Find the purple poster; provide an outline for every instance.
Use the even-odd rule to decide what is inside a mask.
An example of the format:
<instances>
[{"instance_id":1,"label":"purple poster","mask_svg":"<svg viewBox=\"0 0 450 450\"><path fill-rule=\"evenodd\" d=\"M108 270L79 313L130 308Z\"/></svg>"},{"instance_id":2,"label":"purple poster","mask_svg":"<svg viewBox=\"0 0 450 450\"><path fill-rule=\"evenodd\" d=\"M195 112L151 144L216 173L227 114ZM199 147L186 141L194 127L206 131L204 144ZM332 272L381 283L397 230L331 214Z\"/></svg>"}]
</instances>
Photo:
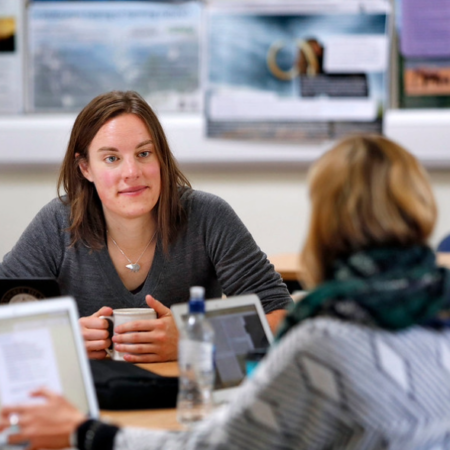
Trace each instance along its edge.
<instances>
[{"instance_id":1,"label":"purple poster","mask_svg":"<svg viewBox=\"0 0 450 450\"><path fill-rule=\"evenodd\" d=\"M405 57L414 58L430 57L437 58L446 58L450 57L450 0L403 0L401 4L402 21L401 28L401 49L402 53Z\"/></svg>"}]
</instances>

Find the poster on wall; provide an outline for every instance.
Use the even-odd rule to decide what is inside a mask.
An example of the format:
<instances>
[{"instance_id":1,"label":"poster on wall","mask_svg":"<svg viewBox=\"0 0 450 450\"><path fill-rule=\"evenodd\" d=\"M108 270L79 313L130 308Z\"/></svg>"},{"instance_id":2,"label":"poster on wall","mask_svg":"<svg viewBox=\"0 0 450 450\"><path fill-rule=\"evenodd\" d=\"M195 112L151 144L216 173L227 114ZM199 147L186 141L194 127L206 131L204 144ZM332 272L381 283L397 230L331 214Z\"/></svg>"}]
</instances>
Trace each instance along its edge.
<instances>
[{"instance_id":1,"label":"poster on wall","mask_svg":"<svg viewBox=\"0 0 450 450\"><path fill-rule=\"evenodd\" d=\"M335 139L352 132L381 132L382 115L388 100L389 23L390 5L385 1L351 1L347 2L306 0L300 3L272 3L212 4L207 13L207 28L205 113L207 121L207 136L219 138L301 141L307 140L316 141Z\"/></svg>"},{"instance_id":2,"label":"poster on wall","mask_svg":"<svg viewBox=\"0 0 450 450\"><path fill-rule=\"evenodd\" d=\"M399 50L400 74L400 106L408 108L421 108L446 107L450 106L450 29L448 25L450 18L450 3L446 0L436 0L432 2L425 0L410 0L401 2L397 0L398 19L397 24L400 46Z\"/></svg>"},{"instance_id":3,"label":"poster on wall","mask_svg":"<svg viewBox=\"0 0 450 450\"><path fill-rule=\"evenodd\" d=\"M23 24L25 5L24 0L0 0L0 113L18 113L23 111L24 94L24 59Z\"/></svg>"},{"instance_id":4,"label":"poster on wall","mask_svg":"<svg viewBox=\"0 0 450 450\"><path fill-rule=\"evenodd\" d=\"M30 5L28 17L28 32L30 79L30 92L28 110L33 111L78 111L98 94L113 90L134 90L140 93L157 112L188 112L200 110L202 101L199 72L199 38L201 18L201 5L195 1L176 4L167 4L155 2L129 2L124 3L108 2L35 2Z\"/></svg>"}]
</instances>

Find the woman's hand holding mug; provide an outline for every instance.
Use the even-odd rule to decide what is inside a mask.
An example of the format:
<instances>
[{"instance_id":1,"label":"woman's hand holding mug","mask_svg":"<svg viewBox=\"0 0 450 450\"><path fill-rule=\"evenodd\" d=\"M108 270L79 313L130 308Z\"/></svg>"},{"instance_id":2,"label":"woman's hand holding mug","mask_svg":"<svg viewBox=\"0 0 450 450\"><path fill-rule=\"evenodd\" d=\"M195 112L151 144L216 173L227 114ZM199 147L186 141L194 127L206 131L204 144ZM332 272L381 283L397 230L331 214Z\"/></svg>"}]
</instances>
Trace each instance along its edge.
<instances>
[{"instance_id":1,"label":"woman's hand holding mug","mask_svg":"<svg viewBox=\"0 0 450 450\"><path fill-rule=\"evenodd\" d=\"M169 361L177 359L178 338L178 330L170 310L151 296L147 294L146 299L149 308L127 308L114 310L109 307L103 307L91 316L80 318L80 323L89 359L104 359L108 354L112 359L137 363L145 363Z\"/></svg>"},{"instance_id":2,"label":"woman's hand holding mug","mask_svg":"<svg viewBox=\"0 0 450 450\"><path fill-rule=\"evenodd\" d=\"M139 353L143 336L140 335L149 328L151 321L154 321L157 317L155 310L150 308L123 308L119 309L114 309L112 316L101 316L100 319L104 319L112 325L108 329L112 342L111 346L105 350L111 358L118 361L124 361L129 359L124 358L125 354L130 353ZM116 344L115 335L121 333L127 333L125 342L129 342L126 348L119 348L122 346ZM138 334L133 332L138 330ZM124 325L127 325L124 330Z\"/></svg>"},{"instance_id":3,"label":"woman's hand holding mug","mask_svg":"<svg viewBox=\"0 0 450 450\"><path fill-rule=\"evenodd\" d=\"M87 353L90 359L102 359L106 358L107 354L106 350L111 346L111 342L108 330L109 323L100 317L111 316L113 312L113 309L105 306L90 316L80 318L79 322Z\"/></svg>"},{"instance_id":4,"label":"woman's hand holding mug","mask_svg":"<svg viewBox=\"0 0 450 450\"><path fill-rule=\"evenodd\" d=\"M146 301L149 307L154 311L156 315L154 319L150 319L145 318L120 324L116 323L112 339L116 352L123 354L123 360L134 363L147 363L168 361L177 359L178 337L178 330L170 310L160 302L155 299L151 296L147 294Z\"/></svg>"}]
</instances>

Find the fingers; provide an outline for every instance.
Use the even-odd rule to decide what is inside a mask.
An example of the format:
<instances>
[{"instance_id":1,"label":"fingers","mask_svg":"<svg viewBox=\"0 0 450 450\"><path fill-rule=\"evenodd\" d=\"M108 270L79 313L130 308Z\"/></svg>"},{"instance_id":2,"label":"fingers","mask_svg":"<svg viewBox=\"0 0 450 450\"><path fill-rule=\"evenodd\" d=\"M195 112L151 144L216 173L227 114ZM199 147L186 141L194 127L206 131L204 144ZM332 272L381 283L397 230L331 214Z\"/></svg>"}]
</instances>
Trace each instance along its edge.
<instances>
[{"instance_id":1,"label":"fingers","mask_svg":"<svg viewBox=\"0 0 450 450\"><path fill-rule=\"evenodd\" d=\"M44 398L48 401L59 398L61 396L54 392L44 387L37 389L30 394L31 397L40 397Z\"/></svg>"},{"instance_id":2,"label":"fingers","mask_svg":"<svg viewBox=\"0 0 450 450\"><path fill-rule=\"evenodd\" d=\"M99 340L103 340L103 341L109 338L109 335L108 330L102 330L87 328L85 328L82 333L85 340L93 340L91 341Z\"/></svg>"},{"instance_id":3,"label":"fingers","mask_svg":"<svg viewBox=\"0 0 450 450\"><path fill-rule=\"evenodd\" d=\"M115 344L115 350L122 353L139 355L144 354L154 354L159 353L160 347L158 344L148 343L144 343L140 344Z\"/></svg>"},{"instance_id":4,"label":"fingers","mask_svg":"<svg viewBox=\"0 0 450 450\"><path fill-rule=\"evenodd\" d=\"M146 295L145 299L147 304L149 307L154 309L157 314L158 319L160 317L171 315L171 310L150 295Z\"/></svg>"},{"instance_id":5,"label":"fingers","mask_svg":"<svg viewBox=\"0 0 450 450\"><path fill-rule=\"evenodd\" d=\"M158 354L154 353L155 354L139 354L141 355L133 354L125 354L123 357L125 361L132 363L147 363L162 362L167 360L162 356Z\"/></svg>"},{"instance_id":6,"label":"fingers","mask_svg":"<svg viewBox=\"0 0 450 450\"><path fill-rule=\"evenodd\" d=\"M111 341L110 339L106 339L104 340L85 340L85 347L88 352L104 350L108 349L111 345Z\"/></svg>"},{"instance_id":7,"label":"fingers","mask_svg":"<svg viewBox=\"0 0 450 450\"><path fill-rule=\"evenodd\" d=\"M90 317L111 316L113 313L113 309L110 307L105 306L101 308L97 312L91 315Z\"/></svg>"},{"instance_id":8,"label":"fingers","mask_svg":"<svg viewBox=\"0 0 450 450\"><path fill-rule=\"evenodd\" d=\"M12 444L26 441L28 445L27 449L44 448L68 448L70 434L86 419L84 414L82 413L62 396L45 388L41 388L32 392L30 395L35 398L40 397L46 401L36 404L32 404L12 406L3 408L1 412L0 426L5 430L5 421L10 424L7 430L8 436L8 441Z\"/></svg>"},{"instance_id":9,"label":"fingers","mask_svg":"<svg viewBox=\"0 0 450 450\"><path fill-rule=\"evenodd\" d=\"M169 317L167 316L159 319L144 320L140 320L126 323L119 325L114 329L115 333L113 337L113 342L118 342L114 339L118 336L125 340L121 342L133 342L131 335L132 332L150 332L159 331L162 333L168 333L176 331L176 326L172 316Z\"/></svg>"},{"instance_id":10,"label":"fingers","mask_svg":"<svg viewBox=\"0 0 450 450\"><path fill-rule=\"evenodd\" d=\"M107 330L108 328L108 320L104 319L97 318L93 316L88 316L90 317L83 317L79 319L79 322L83 329L84 328L90 329Z\"/></svg>"},{"instance_id":11,"label":"fingers","mask_svg":"<svg viewBox=\"0 0 450 450\"><path fill-rule=\"evenodd\" d=\"M9 428L10 426L9 420L5 419L7 418L2 416L0 418L0 432L1 432L5 429Z\"/></svg>"},{"instance_id":12,"label":"fingers","mask_svg":"<svg viewBox=\"0 0 450 450\"><path fill-rule=\"evenodd\" d=\"M161 319L152 319L148 320L141 320L129 322L116 326L114 330L116 334L117 333L127 333L135 331L140 331L138 332L147 331L151 331L159 327L160 327L160 323Z\"/></svg>"},{"instance_id":13,"label":"fingers","mask_svg":"<svg viewBox=\"0 0 450 450\"><path fill-rule=\"evenodd\" d=\"M9 416L13 414L21 414L25 411L27 407L25 406L16 405L10 407L6 406L2 408L1 414L2 418L7 420L9 425Z\"/></svg>"},{"instance_id":14,"label":"fingers","mask_svg":"<svg viewBox=\"0 0 450 450\"><path fill-rule=\"evenodd\" d=\"M172 327L172 318L167 317L162 319L157 319L149 322L156 323L157 326L151 331L146 332L142 331L141 332L117 334L113 337L114 346L115 350L124 353L134 355L130 358L124 359L131 362L144 362L167 361L177 359L178 334L177 330ZM153 356L145 357L145 354L156 354L157 358Z\"/></svg>"},{"instance_id":15,"label":"fingers","mask_svg":"<svg viewBox=\"0 0 450 450\"><path fill-rule=\"evenodd\" d=\"M103 307L95 313L90 316L80 318L79 322L82 328L86 330L107 330L109 326L107 319L101 319L100 316L111 316L113 312L112 308L108 307ZM92 339L97 339L102 338L98 335L93 334Z\"/></svg>"},{"instance_id":16,"label":"fingers","mask_svg":"<svg viewBox=\"0 0 450 450\"><path fill-rule=\"evenodd\" d=\"M135 363L143 363L176 360L177 354L178 332L170 309L148 294L146 300L148 306L154 309L157 314L158 319L132 321L115 327L112 339L116 352L125 353L124 360ZM107 331L108 325L107 320L99 318L101 316L112 315L112 309L108 307L103 307L93 315L80 319L81 326L87 352L90 359L103 359L107 356L105 350L111 346Z\"/></svg>"},{"instance_id":17,"label":"fingers","mask_svg":"<svg viewBox=\"0 0 450 450\"><path fill-rule=\"evenodd\" d=\"M109 307L103 307L91 316L80 318L79 321L86 350L90 359L104 359L107 355L105 350L110 347L111 343L109 336L108 329L109 325L107 319L100 319L100 316L108 316L112 314L112 309Z\"/></svg>"},{"instance_id":18,"label":"fingers","mask_svg":"<svg viewBox=\"0 0 450 450\"><path fill-rule=\"evenodd\" d=\"M125 344L136 343L148 343L158 341L162 341L162 336L158 337L157 333L141 331L136 333L130 332L119 334L114 335L112 338L114 345L125 343Z\"/></svg>"},{"instance_id":19,"label":"fingers","mask_svg":"<svg viewBox=\"0 0 450 450\"><path fill-rule=\"evenodd\" d=\"M8 417L12 414L22 415L28 411L38 409L43 407L43 405L33 405L30 404L26 405L22 405L6 406L2 408L1 412L2 417ZM54 400L58 400L64 398L60 395L44 387L41 387L29 393L30 397L36 398L40 397L45 399L47 403L48 402Z\"/></svg>"},{"instance_id":20,"label":"fingers","mask_svg":"<svg viewBox=\"0 0 450 450\"><path fill-rule=\"evenodd\" d=\"M116 334L117 333L127 333L135 331L151 331L157 329L166 329L168 320L174 323L173 317L169 308L167 308L159 302L149 295L147 295L146 299L150 298L152 302L155 302L161 305L156 308L154 308L157 313L157 319L144 320L140 320L129 322L116 326L114 330Z\"/></svg>"},{"instance_id":21,"label":"fingers","mask_svg":"<svg viewBox=\"0 0 450 450\"><path fill-rule=\"evenodd\" d=\"M88 358L90 359L101 360L106 358L107 357L107 353L106 350L101 350L97 351L89 351L88 354Z\"/></svg>"},{"instance_id":22,"label":"fingers","mask_svg":"<svg viewBox=\"0 0 450 450\"><path fill-rule=\"evenodd\" d=\"M23 443L27 440L25 436L22 434L10 434L8 437L8 443L11 445L21 444ZM26 447L27 450L29 450L30 448L30 447ZM32 449L35 447L31 447L31 450Z\"/></svg>"},{"instance_id":23,"label":"fingers","mask_svg":"<svg viewBox=\"0 0 450 450\"><path fill-rule=\"evenodd\" d=\"M107 331L97 330L100 332L97 333L93 330L83 330L83 333L82 333L86 350L90 359L104 359L106 356L106 351L111 345L111 341L108 337ZM97 337L104 338L102 339L94 339Z\"/></svg>"}]
</instances>

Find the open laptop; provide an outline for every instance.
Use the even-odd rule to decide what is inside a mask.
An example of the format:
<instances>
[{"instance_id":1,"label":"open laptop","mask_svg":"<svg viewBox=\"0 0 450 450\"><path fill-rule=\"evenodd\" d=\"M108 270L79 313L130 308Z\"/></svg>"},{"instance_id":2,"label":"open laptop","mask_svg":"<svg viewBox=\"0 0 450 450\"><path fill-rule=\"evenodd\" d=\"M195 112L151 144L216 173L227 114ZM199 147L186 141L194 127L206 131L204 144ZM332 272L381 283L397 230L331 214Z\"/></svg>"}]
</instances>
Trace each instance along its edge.
<instances>
[{"instance_id":1,"label":"open laptop","mask_svg":"<svg viewBox=\"0 0 450 450\"><path fill-rule=\"evenodd\" d=\"M70 297L60 297L62 298L28 303L5 305L0 306L0 410L5 405L33 403L28 394L37 388L44 387L63 395L81 411L95 419L99 414L98 406L87 357L78 322L78 314L74 299ZM0 448L11 448L5 445L7 430L0 434Z\"/></svg>"},{"instance_id":2,"label":"open laptop","mask_svg":"<svg viewBox=\"0 0 450 450\"><path fill-rule=\"evenodd\" d=\"M215 384L213 396L215 402L220 403L228 400L236 391L246 375L245 362L248 352L258 349L267 349L274 340L258 295L253 294L205 301L205 313L215 331ZM181 328L188 314L188 303L171 305L172 314L179 329Z\"/></svg>"},{"instance_id":3,"label":"open laptop","mask_svg":"<svg viewBox=\"0 0 450 450\"><path fill-rule=\"evenodd\" d=\"M41 300L47 298L58 297L60 294L60 289L57 281L53 278L0 278L0 304L19 303Z\"/></svg>"}]
</instances>

